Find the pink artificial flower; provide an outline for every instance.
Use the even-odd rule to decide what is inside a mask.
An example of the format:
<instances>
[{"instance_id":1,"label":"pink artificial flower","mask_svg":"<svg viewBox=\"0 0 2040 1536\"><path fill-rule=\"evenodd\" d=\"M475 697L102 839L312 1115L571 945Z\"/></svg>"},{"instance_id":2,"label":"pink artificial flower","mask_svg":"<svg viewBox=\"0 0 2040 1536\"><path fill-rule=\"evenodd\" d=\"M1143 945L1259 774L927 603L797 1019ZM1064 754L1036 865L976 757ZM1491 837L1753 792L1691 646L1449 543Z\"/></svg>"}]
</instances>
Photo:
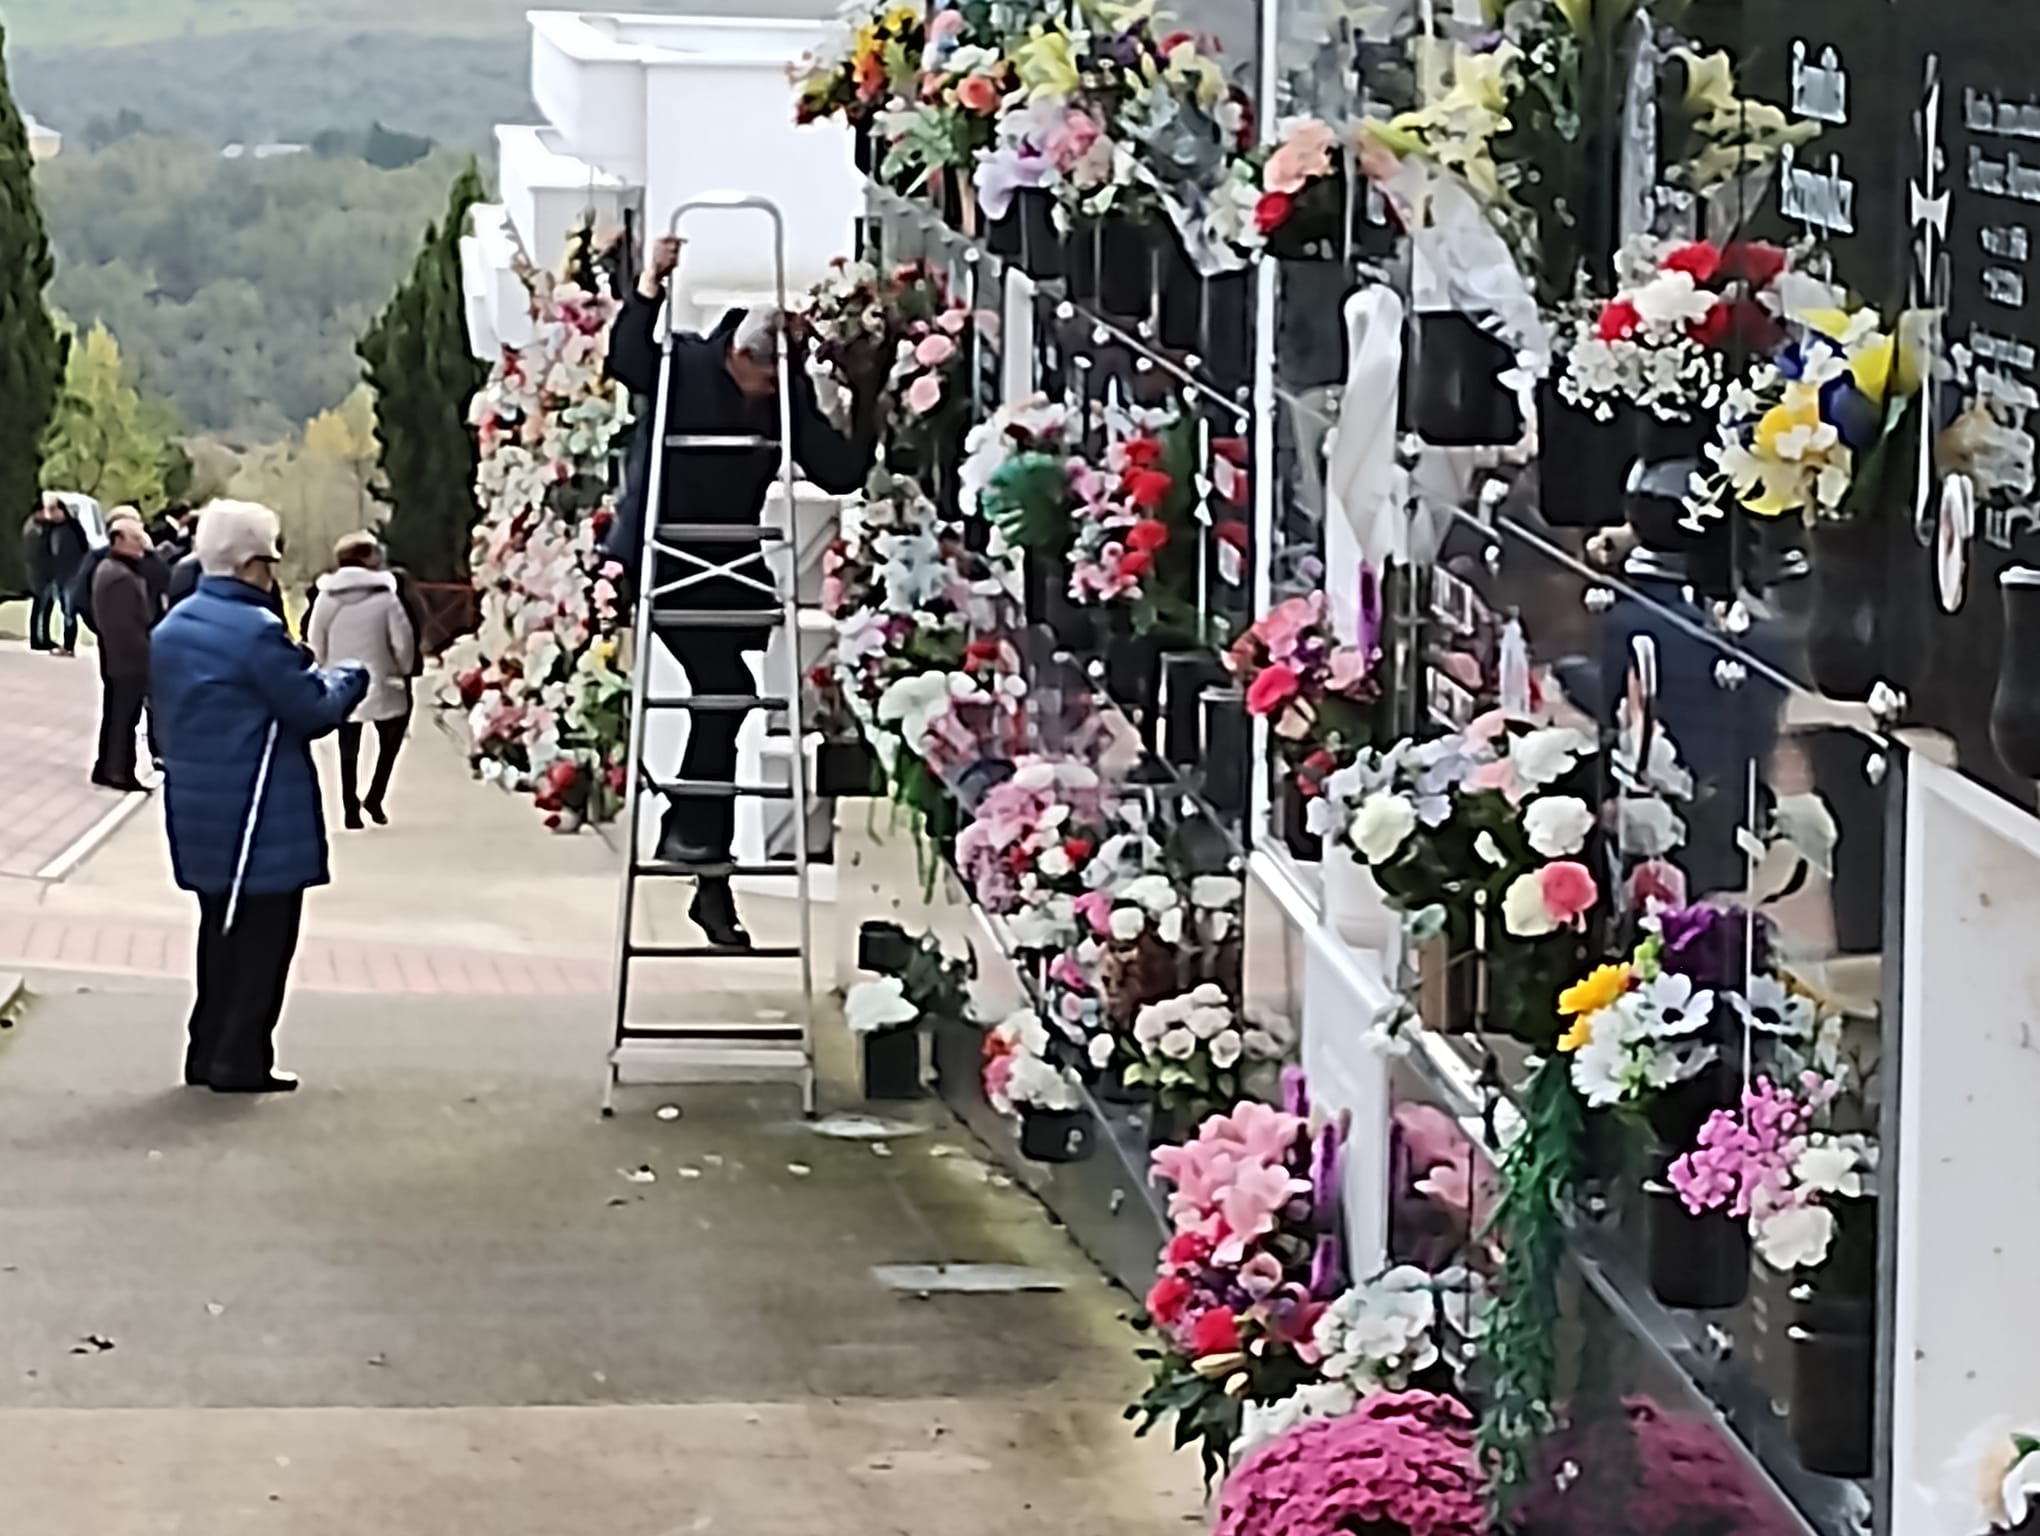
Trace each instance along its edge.
<instances>
[{"instance_id":1,"label":"pink artificial flower","mask_svg":"<svg viewBox=\"0 0 2040 1536\"><path fill-rule=\"evenodd\" d=\"M924 368L937 368L947 362L955 355L956 345L947 335L936 333L927 336L918 343L914 354L916 362Z\"/></svg>"},{"instance_id":2,"label":"pink artificial flower","mask_svg":"<svg viewBox=\"0 0 2040 1536\"><path fill-rule=\"evenodd\" d=\"M1463 738L1470 748L1491 745L1502 737L1508 724L1508 717L1501 709L1488 711L1476 717L1462 732Z\"/></svg>"},{"instance_id":3,"label":"pink artificial flower","mask_svg":"<svg viewBox=\"0 0 2040 1536\"><path fill-rule=\"evenodd\" d=\"M1230 1115L1216 1115L1205 1121L1199 1132L1200 1142L1234 1148L1248 1160L1267 1163L1287 1161L1307 1123L1300 1116L1256 1100L1246 1100L1235 1106Z\"/></svg>"},{"instance_id":4,"label":"pink artificial flower","mask_svg":"<svg viewBox=\"0 0 2040 1536\"><path fill-rule=\"evenodd\" d=\"M1090 987L1089 979L1070 951L1060 951L1051 962L1048 973L1050 980L1075 992L1088 992Z\"/></svg>"},{"instance_id":5,"label":"pink artificial flower","mask_svg":"<svg viewBox=\"0 0 2040 1536\"><path fill-rule=\"evenodd\" d=\"M1273 660L1284 661L1290 656L1304 633L1318 623L1322 616L1322 594L1287 598L1254 626L1254 631Z\"/></svg>"},{"instance_id":6,"label":"pink artificial flower","mask_svg":"<svg viewBox=\"0 0 2040 1536\"><path fill-rule=\"evenodd\" d=\"M1271 1294L1283 1284L1284 1274L1281 1262L1272 1254L1264 1251L1257 1253L1240 1268L1236 1277L1238 1284L1256 1303Z\"/></svg>"},{"instance_id":7,"label":"pink artificial flower","mask_svg":"<svg viewBox=\"0 0 2040 1536\"><path fill-rule=\"evenodd\" d=\"M1293 195L1300 192L1309 180L1330 174L1332 167L1331 157L1332 131L1327 124L1313 120L1301 126L1270 155L1263 172L1263 185L1266 191Z\"/></svg>"},{"instance_id":8,"label":"pink artificial flower","mask_svg":"<svg viewBox=\"0 0 2040 1536\"><path fill-rule=\"evenodd\" d=\"M845 587L840 577L830 574L823 577L820 589L820 605L826 613L834 615L840 612L845 598Z\"/></svg>"},{"instance_id":9,"label":"pink artificial flower","mask_svg":"<svg viewBox=\"0 0 2040 1536\"><path fill-rule=\"evenodd\" d=\"M1628 881L1629 898L1633 906L1646 913L1662 907L1682 907L1688 904L1688 885L1684 872L1668 860L1646 860L1631 871Z\"/></svg>"},{"instance_id":10,"label":"pink artificial flower","mask_svg":"<svg viewBox=\"0 0 2040 1536\"><path fill-rule=\"evenodd\" d=\"M965 19L958 9L945 9L936 13L926 24L926 38L933 43L959 37L965 29Z\"/></svg>"},{"instance_id":11,"label":"pink artificial flower","mask_svg":"<svg viewBox=\"0 0 2040 1536\"><path fill-rule=\"evenodd\" d=\"M1537 873L1538 886L1547 910L1557 924L1583 926L1584 914L1595 905L1597 892L1592 873L1577 861L1561 860L1543 866Z\"/></svg>"},{"instance_id":12,"label":"pink artificial flower","mask_svg":"<svg viewBox=\"0 0 2040 1536\"><path fill-rule=\"evenodd\" d=\"M918 415L926 415L940 403L942 398L942 382L939 376L931 373L924 373L915 379L907 391L906 398L909 408Z\"/></svg>"},{"instance_id":13,"label":"pink artificial flower","mask_svg":"<svg viewBox=\"0 0 2040 1536\"><path fill-rule=\"evenodd\" d=\"M1111 895L1104 890L1094 890L1077 897L1072 902L1073 911L1086 922L1094 936L1102 937L1110 933L1110 919L1113 903Z\"/></svg>"},{"instance_id":14,"label":"pink artificial flower","mask_svg":"<svg viewBox=\"0 0 2040 1536\"><path fill-rule=\"evenodd\" d=\"M1344 693L1357 688L1366 681L1369 673L1368 659L1357 650L1349 647L1340 647L1331 653L1326 662L1326 686L1333 692Z\"/></svg>"},{"instance_id":15,"label":"pink artificial flower","mask_svg":"<svg viewBox=\"0 0 2040 1536\"><path fill-rule=\"evenodd\" d=\"M1238 1264L1244 1259L1247 1245L1274 1230L1280 1212L1294 1196L1310 1193L1310 1181L1294 1176L1286 1166L1271 1163L1238 1167L1229 1186L1221 1192L1217 1209L1226 1226L1226 1235L1216 1248L1213 1257L1218 1264Z\"/></svg>"},{"instance_id":16,"label":"pink artificial flower","mask_svg":"<svg viewBox=\"0 0 2040 1536\"><path fill-rule=\"evenodd\" d=\"M969 323L969 315L967 310L960 308L951 308L938 316L935 323L940 331L951 337L960 335Z\"/></svg>"},{"instance_id":17,"label":"pink artificial flower","mask_svg":"<svg viewBox=\"0 0 2040 1536\"><path fill-rule=\"evenodd\" d=\"M1515 767L1509 759L1503 758L1479 765L1467 778L1463 785L1468 792L1496 791L1502 794L1513 804L1519 802L1525 792L1517 779Z\"/></svg>"},{"instance_id":18,"label":"pink artificial flower","mask_svg":"<svg viewBox=\"0 0 2040 1536\"><path fill-rule=\"evenodd\" d=\"M1065 114L1061 123L1049 134L1045 148L1048 156L1060 173L1067 175L1092 148L1101 135L1100 125L1088 114L1080 110L1073 110Z\"/></svg>"}]
</instances>

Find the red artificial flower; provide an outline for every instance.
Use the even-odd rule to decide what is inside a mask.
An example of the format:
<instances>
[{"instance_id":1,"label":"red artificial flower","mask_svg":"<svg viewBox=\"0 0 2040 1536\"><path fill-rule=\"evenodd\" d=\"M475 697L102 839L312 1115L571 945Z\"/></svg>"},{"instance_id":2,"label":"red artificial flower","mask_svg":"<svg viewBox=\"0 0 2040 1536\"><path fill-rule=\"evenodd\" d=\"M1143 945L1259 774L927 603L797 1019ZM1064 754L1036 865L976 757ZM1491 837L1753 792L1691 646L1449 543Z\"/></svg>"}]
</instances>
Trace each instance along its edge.
<instances>
[{"instance_id":1,"label":"red artificial flower","mask_svg":"<svg viewBox=\"0 0 2040 1536\"><path fill-rule=\"evenodd\" d=\"M1001 646L998 640L978 640L970 643L966 648L965 661L967 667L971 665L996 663L999 659Z\"/></svg>"},{"instance_id":2,"label":"red artificial flower","mask_svg":"<svg viewBox=\"0 0 2040 1536\"><path fill-rule=\"evenodd\" d=\"M613 509L605 506L597 509L591 516L591 531L599 541L613 523L615 515Z\"/></svg>"},{"instance_id":3,"label":"red artificial flower","mask_svg":"<svg viewBox=\"0 0 2040 1536\"><path fill-rule=\"evenodd\" d=\"M1640 312L1631 300L1619 299L1609 303L1603 308L1596 327L1596 337L1605 343L1625 340L1635 335L1642 323Z\"/></svg>"},{"instance_id":4,"label":"red artificial flower","mask_svg":"<svg viewBox=\"0 0 2040 1536\"><path fill-rule=\"evenodd\" d=\"M1116 574L1120 579L1138 580L1145 577L1153 566L1153 556L1149 552L1136 550L1124 553L1117 562Z\"/></svg>"},{"instance_id":5,"label":"red artificial flower","mask_svg":"<svg viewBox=\"0 0 2040 1536\"><path fill-rule=\"evenodd\" d=\"M626 767L619 763L610 766L606 774L606 783L612 793L621 794L625 791L628 781L628 775Z\"/></svg>"},{"instance_id":6,"label":"red artificial flower","mask_svg":"<svg viewBox=\"0 0 2040 1536\"><path fill-rule=\"evenodd\" d=\"M1215 1308L1200 1315L1193 1324L1191 1334L1191 1349L1194 1357L1199 1357L1236 1352L1240 1347L1240 1337L1237 1320L1232 1312L1223 1308Z\"/></svg>"},{"instance_id":7,"label":"red artificial flower","mask_svg":"<svg viewBox=\"0 0 2040 1536\"><path fill-rule=\"evenodd\" d=\"M558 830L563 824L563 818L558 812L547 814L544 820L544 825L550 830Z\"/></svg>"},{"instance_id":8,"label":"red artificial flower","mask_svg":"<svg viewBox=\"0 0 2040 1536\"><path fill-rule=\"evenodd\" d=\"M456 685L463 704L471 706L478 701L485 687L484 669L478 666L458 675Z\"/></svg>"},{"instance_id":9,"label":"red artificial flower","mask_svg":"<svg viewBox=\"0 0 2040 1536\"><path fill-rule=\"evenodd\" d=\"M1151 469L1160 461L1163 449L1159 439L1148 435L1141 435L1127 439L1119 445L1120 455L1129 466L1142 469Z\"/></svg>"},{"instance_id":10,"label":"red artificial flower","mask_svg":"<svg viewBox=\"0 0 2040 1536\"><path fill-rule=\"evenodd\" d=\"M1213 1247L1210 1239L1195 1231L1184 1231L1173 1236L1164 1251L1165 1261L1172 1266L1181 1266L1201 1263L1210 1257Z\"/></svg>"},{"instance_id":11,"label":"red artificial flower","mask_svg":"<svg viewBox=\"0 0 2040 1536\"><path fill-rule=\"evenodd\" d=\"M1265 237L1281 227L1290 217L1293 211L1294 199L1290 194L1279 192L1266 192L1257 200L1253 214L1256 230Z\"/></svg>"},{"instance_id":12,"label":"red artificial flower","mask_svg":"<svg viewBox=\"0 0 2040 1536\"><path fill-rule=\"evenodd\" d=\"M542 811L556 811L562 809L564 803L555 795L549 792L539 792L534 797L534 806Z\"/></svg>"},{"instance_id":13,"label":"red artificial flower","mask_svg":"<svg viewBox=\"0 0 2040 1536\"><path fill-rule=\"evenodd\" d=\"M1157 519L1147 518L1137 523L1128 531L1125 541L1130 548L1151 553L1157 551L1169 542L1170 530L1166 524Z\"/></svg>"},{"instance_id":14,"label":"red artificial flower","mask_svg":"<svg viewBox=\"0 0 2040 1536\"><path fill-rule=\"evenodd\" d=\"M1249 713L1257 717L1271 716L1299 693L1300 680L1295 670L1287 665L1278 663L1262 670L1249 687L1245 702Z\"/></svg>"},{"instance_id":15,"label":"red artificial flower","mask_svg":"<svg viewBox=\"0 0 2040 1536\"><path fill-rule=\"evenodd\" d=\"M1237 436L1211 438L1210 447L1214 455L1238 466L1244 467L1248 461L1249 447L1246 438Z\"/></svg>"},{"instance_id":16,"label":"red artificial flower","mask_svg":"<svg viewBox=\"0 0 2040 1536\"><path fill-rule=\"evenodd\" d=\"M1165 472L1142 468L1132 468L1122 478L1122 492L1133 507L1143 511L1151 511L1160 507L1168 497L1174 486L1173 478Z\"/></svg>"},{"instance_id":17,"label":"red artificial flower","mask_svg":"<svg viewBox=\"0 0 2040 1536\"><path fill-rule=\"evenodd\" d=\"M577 783L581 774L580 765L569 759L559 759L549 766L544 775L544 782L554 793L563 794Z\"/></svg>"},{"instance_id":18,"label":"red artificial flower","mask_svg":"<svg viewBox=\"0 0 2040 1536\"><path fill-rule=\"evenodd\" d=\"M981 75L971 75L959 82L956 92L958 102L966 110L981 116L990 116L997 111L1001 101L1001 92L993 80Z\"/></svg>"},{"instance_id":19,"label":"red artificial flower","mask_svg":"<svg viewBox=\"0 0 2040 1536\"><path fill-rule=\"evenodd\" d=\"M1766 242L1734 242L1727 246L1722 255L1722 270L1730 278L1744 281L1759 289L1768 288L1785 270L1789 259L1785 250Z\"/></svg>"},{"instance_id":20,"label":"red artificial flower","mask_svg":"<svg viewBox=\"0 0 2040 1536\"><path fill-rule=\"evenodd\" d=\"M1148 1315L1157 1323L1165 1327L1171 1327L1180 1321L1193 1291L1192 1284L1181 1276L1172 1274L1159 1277L1146 1297L1145 1305Z\"/></svg>"},{"instance_id":21,"label":"red artificial flower","mask_svg":"<svg viewBox=\"0 0 2040 1536\"><path fill-rule=\"evenodd\" d=\"M1243 519L1225 519L1216 524L1214 532L1219 541L1242 553L1247 551L1250 533L1248 525Z\"/></svg>"},{"instance_id":22,"label":"red artificial flower","mask_svg":"<svg viewBox=\"0 0 2040 1536\"><path fill-rule=\"evenodd\" d=\"M1688 335L1696 343L1704 347L1720 348L1734 329L1734 311L1730 302L1722 301L1714 304L1705 317L1688 325Z\"/></svg>"},{"instance_id":23,"label":"red artificial flower","mask_svg":"<svg viewBox=\"0 0 2040 1536\"><path fill-rule=\"evenodd\" d=\"M1713 281L1721 271L1723 260L1722 251L1710 242L1696 241L1678 247L1668 253L1660 264L1661 270L1686 272L1692 276L1697 284L1705 285Z\"/></svg>"},{"instance_id":24,"label":"red artificial flower","mask_svg":"<svg viewBox=\"0 0 2040 1536\"><path fill-rule=\"evenodd\" d=\"M1087 839L1080 837L1073 837L1065 840L1062 846L1065 855L1073 865L1080 865L1086 862L1094 851L1092 843Z\"/></svg>"}]
</instances>

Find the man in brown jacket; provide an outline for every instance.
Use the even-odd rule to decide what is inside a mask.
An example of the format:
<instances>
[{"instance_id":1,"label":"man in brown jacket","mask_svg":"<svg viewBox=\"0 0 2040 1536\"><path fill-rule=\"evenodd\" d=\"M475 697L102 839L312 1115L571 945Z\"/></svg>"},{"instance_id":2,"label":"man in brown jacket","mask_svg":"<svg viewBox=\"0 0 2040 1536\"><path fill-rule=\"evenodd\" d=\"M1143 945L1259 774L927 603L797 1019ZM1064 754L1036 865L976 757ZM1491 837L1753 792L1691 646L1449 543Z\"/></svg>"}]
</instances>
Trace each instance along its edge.
<instances>
[{"instance_id":1,"label":"man in brown jacket","mask_svg":"<svg viewBox=\"0 0 2040 1536\"><path fill-rule=\"evenodd\" d=\"M137 732L148 695L151 633L157 610L141 566L150 546L139 516L124 512L115 515L108 523L109 551L93 574L91 595L103 689L101 726L97 761L91 774L94 785L137 793L145 788L137 778Z\"/></svg>"}]
</instances>

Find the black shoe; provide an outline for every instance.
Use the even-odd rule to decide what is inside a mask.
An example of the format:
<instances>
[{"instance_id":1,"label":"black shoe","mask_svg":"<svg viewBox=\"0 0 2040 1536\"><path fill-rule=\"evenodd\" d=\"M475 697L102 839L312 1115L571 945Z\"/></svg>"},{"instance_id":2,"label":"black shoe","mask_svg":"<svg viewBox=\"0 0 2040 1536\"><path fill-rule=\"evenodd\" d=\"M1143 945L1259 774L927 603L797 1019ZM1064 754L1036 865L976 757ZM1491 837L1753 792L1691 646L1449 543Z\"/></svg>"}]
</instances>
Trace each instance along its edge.
<instances>
[{"instance_id":1,"label":"black shoe","mask_svg":"<svg viewBox=\"0 0 2040 1536\"><path fill-rule=\"evenodd\" d=\"M290 1072L272 1071L263 1077L241 1080L231 1079L211 1081L208 1085L212 1092L222 1094L280 1094L296 1092L300 1085L298 1077Z\"/></svg>"},{"instance_id":2,"label":"black shoe","mask_svg":"<svg viewBox=\"0 0 2040 1536\"><path fill-rule=\"evenodd\" d=\"M739 919L730 885L726 879L703 879L699 883L697 891L689 910L689 918L701 929L711 947L736 950L749 950L753 941Z\"/></svg>"},{"instance_id":3,"label":"black shoe","mask_svg":"<svg viewBox=\"0 0 2040 1536\"><path fill-rule=\"evenodd\" d=\"M694 867L724 865L730 862L729 851L691 841L670 811L663 822L655 856L660 862Z\"/></svg>"},{"instance_id":4,"label":"black shoe","mask_svg":"<svg viewBox=\"0 0 2040 1536\"><path fill-rule=\"evenodd\" d=\"M364 826L361 810L353 808L345 809L343 817L344 825L347 830L362 830Z\"/></svg>"},{"instance_id":5,"label":"black shoe","mask_svg":"<svg viewBox=\"0 0 2040 1536\"><path fill-rule=\"evenodd\" d=\"M384 807L379 803L364 804L364 810L368 819L378 826L388 826L388 820Z\"/></svg>"}]
</instances>

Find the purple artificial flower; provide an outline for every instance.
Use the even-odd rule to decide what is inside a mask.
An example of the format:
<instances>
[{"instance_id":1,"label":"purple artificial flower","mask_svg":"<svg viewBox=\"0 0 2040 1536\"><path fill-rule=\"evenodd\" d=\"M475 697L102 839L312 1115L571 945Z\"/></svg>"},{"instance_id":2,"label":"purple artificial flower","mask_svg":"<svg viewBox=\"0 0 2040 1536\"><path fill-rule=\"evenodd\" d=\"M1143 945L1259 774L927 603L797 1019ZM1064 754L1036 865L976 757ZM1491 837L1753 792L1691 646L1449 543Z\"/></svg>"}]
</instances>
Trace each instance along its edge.
<instances>
[{"instance_id":1,"label":"purple artificial flower","mask_svg":"<svg viewBox=\"0 0 2040 1536\"><path fill-rule=\"evenodd\" d=\"M1662 943L1659 961L1665 971L1687 977L1697 987L1715 990L1742 991L1750 974L1763 971L1768 965L1768 943L1762 917L1757 917L1754 935L1750 931L1751 915L1741 909L1702 903L1664 911L1660 916Z\"/></svg>"},{"instance_id":2,"label":"purple artificial flower","mask_svg":"<svg viewBox=\"0 0 2040 1536\"><path fill-rule=\"evenodd\" d=\"M1383 610L1379 578L1372 564L1363 560L1359 575L1359 601L1355 647L1362 657L1371 661L1378 650L1383 627Z\"/></svg>"},{"instance_id":3,"label":"purple artificial flower","mask_svg":"<svg viewBox=\"0 0 2040 1536\"><path fill-rule=\"evenodd\" d=\"M1328 1226L1334 1223L1340 1201L1339 1156L1341 1148L1341 1134L1337 1124L1327 1124L1321 1128L1313 1141L1309 1177L1312 1189L1312 1213L1318 1224Z\"/></svg>"},{"instance_id":4,"label":"purple artificial flower","mask_svg":"<svg viewBox=\"0 0 2040 1536\"><path fill-rule=\"evenodd\" d=\"M1309 1286L1312 1299L1328 1301L1339 1295L1345 1286L1342 1246L1337 1236L1327 1233L1319 1237L1313 1255Z\"/></svg>"},{"instance_id":5,"label":"purple artificial flower","mask_svg":"<svg viewBox=\"0 0 2040 1536\"><path fill-rule=\"evenodd\" d=\"M1301 1067L1292 1065L1285 1068L1281 1076L1282 1096L1282 1107L1284 1111L1301 1119L1307 1119L1311 1110L1305 1075Z\"/></svg>"},{"instance_id":6,"label":"purple artificial flower","mask_svg":"<svg viewBox=\"0 0 2040 1536\"><path fill-rule=\"evenodd\" d=\"M979 152L974 177L979 205L987 219L995 221L1005 218L1010 211L1016 191L1039 189L1052 171L1052 163L1037 150L1001 144L996 148Z\"/></svg>"}]
</instances>

